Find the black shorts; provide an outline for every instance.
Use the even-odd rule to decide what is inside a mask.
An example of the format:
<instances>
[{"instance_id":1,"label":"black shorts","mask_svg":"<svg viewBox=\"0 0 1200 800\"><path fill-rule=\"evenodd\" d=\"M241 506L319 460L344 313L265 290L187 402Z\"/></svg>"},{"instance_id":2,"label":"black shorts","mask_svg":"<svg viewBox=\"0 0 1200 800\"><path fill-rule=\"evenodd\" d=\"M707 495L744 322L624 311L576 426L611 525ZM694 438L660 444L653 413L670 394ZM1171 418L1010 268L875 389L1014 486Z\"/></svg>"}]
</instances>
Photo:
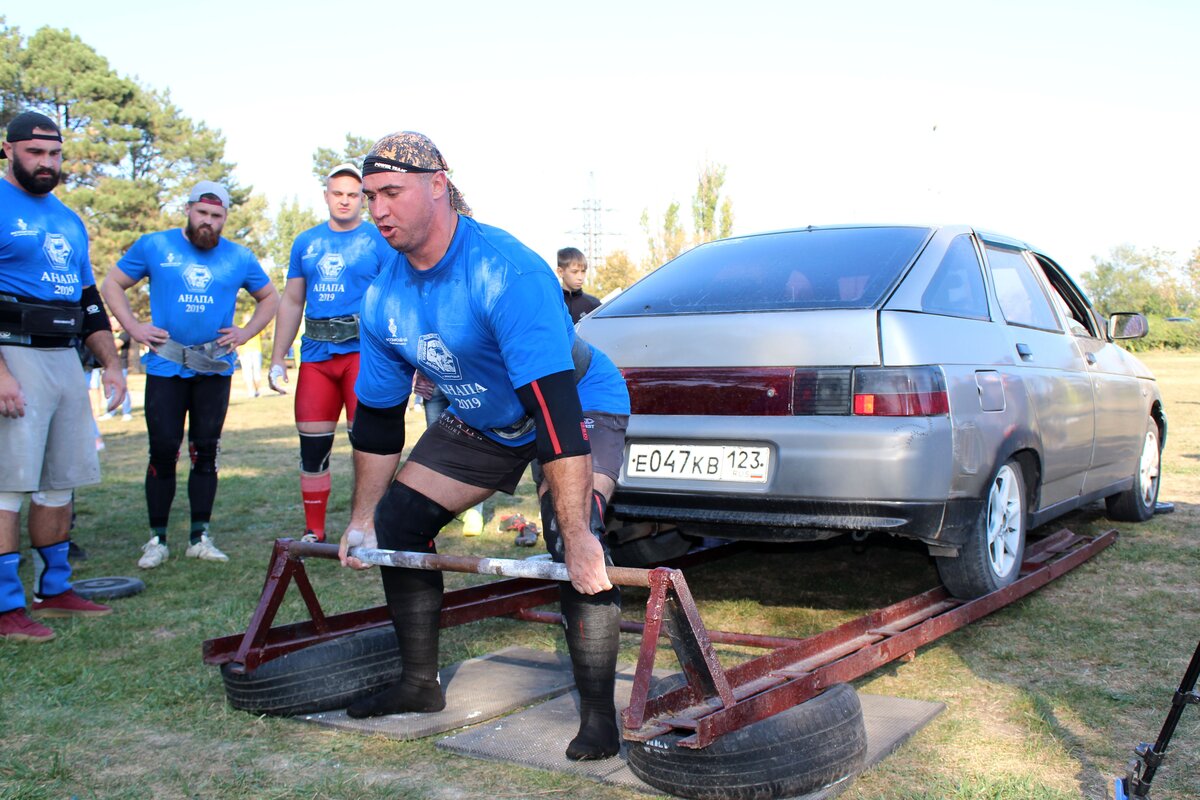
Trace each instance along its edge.
<instances>
[{"instance_id":1,"label":"black shorts","mask_svg":"<svg viewBox=\"0 0 1200 800\"><path fill-rule=\"evenodd\" d=\"M535 442L513 447L502 445L487 437L447 411L442 413L435 424L427 428L407 458L440 474L471 485L513 494L527 466L537 455ZM593 471L610 476L615 480L619 474L624 450L624 441L627 416L586 411L585 416L593 457ZM535 481L541 482L541 470L535 469Z\"/></svg>"}]
</instances>

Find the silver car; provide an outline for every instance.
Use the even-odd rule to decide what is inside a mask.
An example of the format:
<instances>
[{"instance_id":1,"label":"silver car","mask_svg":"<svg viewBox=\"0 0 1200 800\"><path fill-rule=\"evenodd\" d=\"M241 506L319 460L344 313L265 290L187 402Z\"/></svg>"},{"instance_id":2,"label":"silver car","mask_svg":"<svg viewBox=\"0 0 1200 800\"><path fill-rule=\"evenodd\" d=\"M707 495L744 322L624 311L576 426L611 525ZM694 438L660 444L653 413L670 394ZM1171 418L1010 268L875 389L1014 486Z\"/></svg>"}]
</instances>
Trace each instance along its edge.
<instances>
[{"instance_id":1,"label":"silver car","mask_svg":"<svg viewBox=\"0 0 1200 800\"><path fill-rule=\"evenodd\" d=\"M977 597L1016 580L1028 528L1102 498L1113 520L1146 520L1155 512L1166 418L1158 385L1145 365L1112 342L1146 335L1149 326L1139 313L1114 314L1105 322L1058 263L1024 242L962 226L833 226L742 236L701 245L658 269L579 322L579 333L614 359L629 383L633 414L613 513L623 521L675 522L681 530L747 540L792 541L822 539L848 532L882 532L926 543L948 589L959 597Z\"/></svg>"}]
</instances>

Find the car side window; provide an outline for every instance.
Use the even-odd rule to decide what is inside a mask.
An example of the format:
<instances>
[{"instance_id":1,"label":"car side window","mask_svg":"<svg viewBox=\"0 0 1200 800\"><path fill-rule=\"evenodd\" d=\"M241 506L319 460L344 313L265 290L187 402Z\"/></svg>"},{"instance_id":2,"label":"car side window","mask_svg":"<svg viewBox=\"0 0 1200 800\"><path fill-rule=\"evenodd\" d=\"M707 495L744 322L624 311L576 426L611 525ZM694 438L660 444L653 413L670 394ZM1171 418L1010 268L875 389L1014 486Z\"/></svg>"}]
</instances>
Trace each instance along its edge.
<instances>
[{"instance_id":1,"label":"car side window","mask_svg":"<svg viewBox=\"0 0 1200 800\"><path fill-rule=\"evenodd\" d=\"M1010 324L1055 331L1060 330L1049 300L1021 251L987 244L986 251L999 305L1006 321Z\"/></svg>"},{"instance_id":2,"label":"car side window","mask_svg":"<svg viewBox=\"0 0 1200 800\"><path fill-rule=\"evenodd\" d=\"M1045 276L1050 287L1053 302L1060 315L1066 322L1068 328L1073 335L1095 338L1104 338L1100 335L1088 302L1058 265L1045 257L1035 254L1035 260Z\"/></svg>"},{"instance_id":3,"label":"car side window","mask_svg":"<svg viewBox=\"0 0 1200 800\"><path fill-rule=\"evenodd\" d=\"M961 234L952 241L922 296L922 310L928 313L985 320L989 318L986 290L977 254L970 236Z\"/></svg>"}]
</instances>

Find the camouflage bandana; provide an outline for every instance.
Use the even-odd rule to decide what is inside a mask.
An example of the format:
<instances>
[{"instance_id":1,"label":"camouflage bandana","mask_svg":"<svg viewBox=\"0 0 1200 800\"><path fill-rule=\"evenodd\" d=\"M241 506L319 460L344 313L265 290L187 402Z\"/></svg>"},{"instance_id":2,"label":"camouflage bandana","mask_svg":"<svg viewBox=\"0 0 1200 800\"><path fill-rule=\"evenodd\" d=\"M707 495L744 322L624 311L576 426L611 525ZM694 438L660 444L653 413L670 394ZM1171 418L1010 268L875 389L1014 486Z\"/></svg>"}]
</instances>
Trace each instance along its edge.
<instances>
[{"instance_id":1,"label":"camouflage bandana","mask_svg":"<svg viewBox=\"0 0 1200 800\"><path fill-rule=\"evenodd\" d=\"M364 176L382 172L417 173L431 173L449 170L447 163L441 153L429 138L419 133L406 131L388 134L373 145L365 160L362 172ZM447 178L452 208L461 215L472 216L471 210L458 189Z\"/></svg>"}]
</instances>

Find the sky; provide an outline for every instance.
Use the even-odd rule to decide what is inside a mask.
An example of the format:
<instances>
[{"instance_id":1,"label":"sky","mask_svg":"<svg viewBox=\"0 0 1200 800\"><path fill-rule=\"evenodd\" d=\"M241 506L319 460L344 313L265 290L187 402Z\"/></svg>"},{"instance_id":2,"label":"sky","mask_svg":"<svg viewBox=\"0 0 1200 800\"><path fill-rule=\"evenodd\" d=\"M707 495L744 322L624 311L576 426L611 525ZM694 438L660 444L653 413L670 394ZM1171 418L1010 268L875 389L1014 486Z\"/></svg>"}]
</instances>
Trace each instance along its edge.
<instances>
[{"instance_id":1,"label":"sky","mask_svg":"<svg viewBox=\"0 0 1200 800\"><path fill-rule=\"evenodd\" d=\"M644 210L657 222L671 201L680 201L687 222L698 174L706 163L724 164L736 235L811 225L860 222L963 223L1027 240L1079 275L1118 244L1175 251L1181 261L1199 246L1200 120L1200 2L926 1L674 2L495 2L348 4L303 0L184 3L61 0L6 10L7 23L29 36L44 25L68 28L110 61L115 71L169 92L184 114L223 132L238 182L266 195L274 210L294 197L324 213L311 156L318 146L340 148L347 132L374 139L396 130L421 130L440 147L477 219L510 231L553 264L558 247L586 247L584 207L602 208L603 250L625 249L638 259L645 251Z\"/></svg>"}]
</instances>

